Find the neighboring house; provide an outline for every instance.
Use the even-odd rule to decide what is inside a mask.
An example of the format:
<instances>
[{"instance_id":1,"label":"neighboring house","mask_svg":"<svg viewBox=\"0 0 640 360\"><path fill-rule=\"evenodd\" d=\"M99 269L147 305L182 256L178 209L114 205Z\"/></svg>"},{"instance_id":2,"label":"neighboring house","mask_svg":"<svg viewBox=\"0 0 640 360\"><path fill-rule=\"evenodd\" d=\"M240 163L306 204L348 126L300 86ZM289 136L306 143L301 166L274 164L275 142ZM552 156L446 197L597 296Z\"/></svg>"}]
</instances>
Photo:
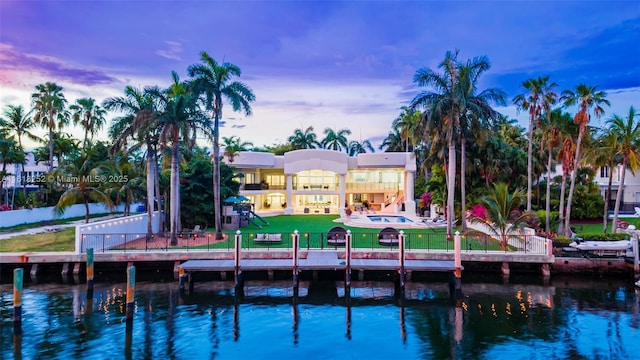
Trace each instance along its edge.
<instances>
[{"instance_id":1,"label":"neighboring house","mask_svg":"<svg viewBox=\"0 0 640 360\"><path fill-rule=\"evenodd\" d=\"M640 173L633 175L629 169L626 169L625 180L622 197L622 201L620 205L620 211L624 213L634 213L634 207L640 207ZM605 200L610 176L612 178L612 187L611 202L609 206L610 211L614 210L615 201L620 184L622 173L620 164L611 170L608 166L604 166L596 170L594 181L599 187L601 194ZM562 174L562 168L559 163L552 174L552 178ZM546 174L542 175L541 180L546 179ZM567 180L567 186L569 186L569 180Z\"/></svg>"},{"instance_id":2,"label":"neighboring house","mask_svg":"<svg viewBox=\"0 0 640 360\"><path fill-rule=\"evenodd\" d=\"M22 173L22 165L18 164L7 164L6 171L8 174L4 181L4 188L9 189L14 187L22 189L23 183L26 184L27 189L37 189L38 185L32 184L38 180L45 180L44 175L48 173L49 169L46 162L36 162L34 156L33 152L26 152L26 161L24 167L24 173ZM54 160L54 168L58 163Z\"/></svg>"},{"instance_id":3,"label":"neighboring house","mask_svg":"<svg viewBox=\"0 0 640 360\"><path fill-rule=\"evenodd\" d=\"M630 170L626 168L625 181L622 196L622 201L620 205L620 211L634 213L634 207L640 206L640 174L633 175ZM611 198L612 200L609 209L613 211L617 194L619 188L622 175L622 167L619 165L612 169L607 166L604 166L597 170L594 180L599 186L601 194L606 198L606 192L608 185L609 177L612 177L612 191Z\"/></svg>"},{"instance_id":4,"label":"neighboring house","mask_svg":"<svg viewBox=\"0 0 640 360\"><path fill-rule=\"evenodd\" d=\"M286 214L301 213L341 213L346 207L356 211L366 209L387 212L395 212L403 206L408 210L415 209L414 190L416 163L413 153L395 153L359 154L351 158L346 153L323 149L306 149L292 151L280 156L264 152L240 152L236 153L231 164L225 156L225 162L235 168L241 183L240 194L248 198L255 206L255 211L282 211Z\"/></svg>"}]
</instances>

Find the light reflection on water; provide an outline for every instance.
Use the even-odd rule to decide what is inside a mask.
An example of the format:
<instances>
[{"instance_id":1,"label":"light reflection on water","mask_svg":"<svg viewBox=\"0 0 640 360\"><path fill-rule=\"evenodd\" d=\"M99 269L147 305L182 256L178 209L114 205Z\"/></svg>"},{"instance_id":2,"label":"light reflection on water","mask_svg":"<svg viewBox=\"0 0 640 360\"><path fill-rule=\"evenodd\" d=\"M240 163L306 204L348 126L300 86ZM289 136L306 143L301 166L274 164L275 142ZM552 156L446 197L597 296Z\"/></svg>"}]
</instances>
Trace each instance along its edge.
<instances>
[{"instance_id":1,"label":"light reflection on water","mask_svg":"<svg viewBox=\"0 0 640 360\"><path fill-rule=\"evenodd\" d=\"M463 298L457 301L449 298L447 283L409 283L404 300L394 295L393 283L375 282L354 282L347 298L343 284L331 282L303 282L298 298L294 298L290 282L247 282L243 295L236 296L230 282L197 282L193 293L180 295L175 282L137 284L135 314L128 344L125 320L125 284L96 284L93 299L86 299L86 285L27 284L24 293L22 337L15 336L12 324L12 290L10 284L1 285L1 359L61 358L88 359L124 358L141 359L288 359L294 356L304 359L453 359L554 359L558 358L611 359L640 359L639 295L624 281L569 281L557 280L550 285L486 283L464 283Z\"/></svg>"}]
</instances>

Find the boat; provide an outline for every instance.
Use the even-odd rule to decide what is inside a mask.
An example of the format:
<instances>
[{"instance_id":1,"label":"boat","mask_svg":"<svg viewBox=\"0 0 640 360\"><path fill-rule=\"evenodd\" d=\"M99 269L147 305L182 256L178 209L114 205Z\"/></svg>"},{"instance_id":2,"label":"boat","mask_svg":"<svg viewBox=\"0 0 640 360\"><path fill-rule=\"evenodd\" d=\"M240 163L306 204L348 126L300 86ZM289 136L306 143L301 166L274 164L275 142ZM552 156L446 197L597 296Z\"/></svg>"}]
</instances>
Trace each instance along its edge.
<instances>
[{"instance_id":1,"label":"boat","mask_svg":"<svg viewBox=\"0 0 640 360\"><path fill-rule=\"evenodd\" d=\"M640 287L640 280L639 280L635 283L636 287Z\"/></svg>"},{"instance_id":2,"label":"boat","mask_svg":"<svg viewBox=\"0 0 640 360\"><path fill-rule=\"evenodd\" d=\"M585 241L577 239L569 245L570 247L581 251L585 251L592 252L596 254L601 256L605 255L614 256L623 256L628 251L632 250L632 243L630 240L608 241Z\"/></svg>"}]
</instances>

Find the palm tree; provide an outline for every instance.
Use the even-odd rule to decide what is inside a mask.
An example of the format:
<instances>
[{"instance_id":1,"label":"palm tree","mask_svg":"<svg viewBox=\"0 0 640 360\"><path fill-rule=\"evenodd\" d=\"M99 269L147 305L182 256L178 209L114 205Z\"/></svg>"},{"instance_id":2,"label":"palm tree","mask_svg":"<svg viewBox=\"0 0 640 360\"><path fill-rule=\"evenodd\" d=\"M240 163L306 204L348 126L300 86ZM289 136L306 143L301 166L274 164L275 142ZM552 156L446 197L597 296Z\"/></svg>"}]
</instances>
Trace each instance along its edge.
<instances>
[{"instance_id":1,"label":"palm tree","mask_svg":"<svg viewBox=\"0 0 640 360\"><path fill-rule=\"evenodd\" d=\"M405 145L405 152L413 151L415 147L416 143L420 141L420 132L418 131L421 121L421 113L413 108L402 106L400 115L392 121L392 127L399 130L402 140Z\"/></svg>"},{"instance_id":2,"label":"palm tree","mask_svg":"<svg viewBox=\"0 0 640 360\"><path fill-rule=\"evenodd\" d=\"M490 63L486 55L468 60L466 64L459 64L458 78L459 90L458 95L461 106L459 119L460 123L461 167L461 207L464 213L466 209L466 141L467 137L473 137L477 140L481 140L483 136L487 138L490 133L487 129L493 128L494 124L500 119L501 115L496 111L491 108L490 104L504 105L505 94L501 89L492 88L477 92L477 88L480 75L490 69ZM466 217L463 216L461 224L463 233L466 230Z\"/></svg>"},{"instance_id":3,"label":"palm tree","mask_svg":"<svg viewBox=\"0 0 640 360\"><path fill-rule=\"evenodd\" d=\"M415 96L411 103L412 108L422 107L427 109L426 133L431 133L437 129L444 130L448 154L446 182L447 180L447 203L446 207L447 219L447 234L450 239L453 234L453 219L455 215L454 207L456 162L455 135L459 128L459 119L461 106L459 97L457 95L459 89L457 81L459 68L457 59L458 51L452 52L447 50L444 61L438 66L444 71L441 75L429 68L421 68L416 71L413 81L420 86L431 87L435 90L422 92Z\"/></svg>"},{"instance_id":4,"label":"palm tree","mask_svg":"<svg viewBox=\"0 0 640 360\"><path fill-rule=\"evenodd\" d=\"M379 147L379 150L383 150L386 152L403 152L404 150L402 138L401 134L399 129L393 129L387 136L383 141Z\"/></svg>"},{"instance_id":5,"label":"palm tree","mask_svg":"<svg viewBox=\"0 0 640 360\"><path fill-rule=\"evenodd\" d=\"M495 183L491 192L481 200L481 204L486 208L486 220L479 217L472 217L470 221L485 224L495 236L499 238L503 250L507 247L509 238L515 229L520 229L525 226L530 213L517 213L522 202L526 197L522 190L517 189L510 193L507 184L503 183Z\"/></svg>"},{"instance_id":6,"label":"palm tree","mask_svg":"<svg viewBox=\"0 0 640 360\"><path fill-rule=\"evenodd\" d=\"M552 105L556 102L557 94L553 89L558 85L555 82L549 83L549 76L534 78L525 80L522 85L527 92L517 95L512 101L517 105L518 109L529 110L528 147L528 160L527 191L527 211L531 211L532 185L532 179L533 167L532 163L533 155L533 134L535 123L541 114L546 113L549 117Z\"/></svg>"},{"instance_id":7,"label":"palm tree","mask_svg":"<svg viewBox=\"0 0 640 360\"><path fill-rule=\"evenodd\" d=\"M177 233L180 229L180 178L178 162L179 162L180 144L182 139L187 139L193 129L197 129L209 135L210 122L199 109L197 102L197 95L187 82L181 82L176 72L172 72L172 85L162 94L157 94L163 101L163 109L158 118L158 124L161 128L160 139L167 143L171 143L170 211L170 221L171 245L177 245Z\"/></svg>"},{"instance_id":8,"label":"palm tree","mask_svg":"<svg viewBox=\"0 0 640 360\"><path fill-rule=\"evenodd\" d=\"M322 145L317 141L317 136L314 132L313 126L310 126L303 131L300 129L295 129L293 135L288 138L288 142L290 143L293 150L304 149L314 149Z\"/></svg>"},{"instance_id":9,"label":"palm tree","mask_svg":"<svg viewBox=\"0 0 640 360\"><path fill-rule=\"evenodd\" d=\"M348 144L347 135L351 135L351 131L348 129L341 129L337 131L337 132L330 128L326 128L323 133L325 134L325 138L321 141L321 145L326 149L331 149L337 151L341 151L344 149L348 151Z\"/></svg>"},{"instance_id":10,"label":"palm tree","mask_svg":"<svg viewBox=\"0 0 640 360\"><path fill-rule=\"evenodd\" d=\"M233 111L243 110L246 116L251 115L251 103L255 100L255 96L250 88L242 82L230 80L235 77L240 77L241 71L239 67L230 63L219 63L204 51L200 53L202 64L189 65L188 70L189 76L194 77L196 91L202 95L206 109L211 111L214 120L213 129L213 140L214 176L213 183L214 191L215 233L216 239L222 239L221 226L220 170L219 127L219 122L222 115L223 100L227 100L231 104Z\"/></svg>"},{"instance_id":11,"label":"palm tree","mask_svg":"<svg viewBox=\"0 0 640 360\"><path fill-rule=\"evenodd\" d=\"M612 133L616 135L617 139L617 152L622 158L621 172L622 172L616 198L613 221L612 223L614 228L617 226L618 214L624 188L625 178L627 167L634 175L640 166L640 121L636 120L637 115L633 106L631 106L627 117L625 118L615 115L607 121Z\"/></svg>"},{"instance_id":12,"label":"palm tree","mask_svg":"<svg viewBox=\"0 0 640 360\"><path fill-rule=\"evenodd\" d=\"M53 144L53 134L56 129L60 129L68 123L68 118L65 110L67 101L62 92L63 88L52 82L47 82L36 86L36 92L32 94L32 101L36 112L34 121L49 130L49 169L53 170L53 157L54 153Z\"/></svg>"},{"instance_id":13,"label":"palm tree","mask_svg":"<svg viewBox=\"0 0 640 360\"><path fill-rule=\"evenodd\" d=\"M602 105L610 106L610 102L606 98L606 93L602 91L598 91L596 86L588 86L584 84L580 84L576 86L575 91L567 90L563 91L561 99L566 107L576 104L580 107L574 118L574 123L579 125L579 131L576 143L576 148L573 171L571 173L571 181L569 193L567 201L564 231L568 236L570 229L571 208L577 170L580 163L580 149L584 134L587 128L590 117L589 111L592 107L596 118L601 117L604 112Z\"/></svg>"},{"instance_id":14,"label":"palm tree","mask_svg":"<svg viewBox=\"0 0 640 360\"><path fill-rule=\"evenodd\" d=\"M223 137L222 140L223 146L225 150L223 154L227 157L229 162L232 163L236 154L241 151L247 151L253 147L253 143L245 141L241 141L240 137L234 136L229 137Z\"/></svg>"},{"instance_id":15,"label":"palm tree","mask_svg":"<svg viewBox=\"0 0 640 360\"><path fill-rule=\"evenodd\" d=\"M123 212L126 217L130 214L131 205L144 191L145 184L143 172L131 155L126 153L119 153L113 160L109 160L105 167L106 171L113 180L103 184L105 193L116 200L116 205L124 201L124 207Z\"/></svg>"},{"instance_id":16,"label":"palm tree","mask_svg":"<svg viewBox=\"0 0 640 360\"><path fill-rule=\"evenodd\" d=\"M30 139L34 141L39 141L38 137L33 134L30 130L36 125L32 117L30 116L31 112L25 113L24 109L21 105L19 106L8 105L4 111L4 119L0 118L0 122L2 122L2 126L11 133L12 131L17 136L19 149L24 152L24 148L22 142L22 136L25 135ZM23 186L23 194L26 200L26 183L25 179L21 178L21 182ZM23 163L21 166L21 172L23 177L25 172Z\"/></svg>"},{"instance_id":17,"label":"palm tree","mask_svg":"<svg viewBox=\"0 0 640 360\"><path fill-rule=\"evenodd\" d=\"M372 145L368 139L361 142L355 141L353 141L349 142L348 146L348 150L349 156L355 156L358 154L362 153L366 153L367 151L374 152L374 149Z\"/></svg>"},{"instance_id":18,"label":"palm tree","mask_svg":"<svg viewBox=\"0 0 640 360\"><path fill-rule=\"evenodd\" d=\"M542 116L538 118L538 128L541 132L541 149L546 150L547 154L546 179L545 219L545 229L546 233L550 233L550 215L551 209L550 205L551 199L551 175L553 167L553 158L554 150L561 144L563 135L566 124L570 123L571 119L569 113L562 113L561 109L552 110L549 115ZM528 167L532 164L528 163Z\"/></svg>"},{"instance_id":19,"label":"palm tree","mask_svg":"<svg viewBox=\"0 0 640 360\"><path fill-rule=\"evenodd\" d=\"M113 204L108 195L103 192L100 188L101 183L102 165L94 166L90 158L92 154L88 153L87 154L61 164L55 171L55 178L62 180L57 184L65 190L54 207L55 213L62 214L70 206L82 201L85 206L85 222L88 223L89 219L89 200L105 204L111 210L113 210Z\"/></svg>"},{"instance_id":20,"label":"palm tree","mask_svg":"<svg viewBox=\"0 0 640 360\"><path fill-rule=\"evenodd\" d=\"M603 233L607 233L608 229L608 217L609 205L611 202L612 184L613 180L612 172L620 162L620 158L618 152L618 136L611 128L602 129L601 133L595 138L595 143L585 154L585 161L590 164L595 168L600 168L605 167L609 169L608 184L605 193L605 200L603 214Z\"/></svg>"},{"instance_id":21,"label":"palm tree","mask_svg":"<svg viewBox=\"0 0 640 360\"><path fill-rule=\"evenodd\" d=\"M95 103L95 99L91 98L80 98L82 99L77 99L75 104L70 105L69 109L72 111L73 121L75 125L80 124L84 129L83 152L87 145L89 134L92 139L96 132L102 129L106 121L105 116L107 111Z\"/></svg>"},{"instance_id":22,"label":"palm tree","mask_svg":"<svg viewBox=\"0 0 640 360\"><path fill-rule=\"evenodd\" d=\"M566 214L565 207L566 180L568 176L570 177L574 169L574 161L576 149L576 145L571 134L563 137L562 146L557 155L562 167L562 171L560 191L559 216L559 221L557 233L560 234L565 234L564 222Z\"/></svg>"}]
</instances>

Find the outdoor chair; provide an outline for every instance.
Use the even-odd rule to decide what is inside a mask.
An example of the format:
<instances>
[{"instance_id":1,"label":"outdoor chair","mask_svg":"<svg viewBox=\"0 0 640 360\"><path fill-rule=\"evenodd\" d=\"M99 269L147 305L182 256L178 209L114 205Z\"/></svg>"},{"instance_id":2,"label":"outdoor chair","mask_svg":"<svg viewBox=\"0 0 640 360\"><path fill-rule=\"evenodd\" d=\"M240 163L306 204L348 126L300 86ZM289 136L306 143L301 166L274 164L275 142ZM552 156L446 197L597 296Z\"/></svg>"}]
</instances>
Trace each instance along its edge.
<instances>
[{"instance_id":1,"label":"outdoor chair","mask_svg":"<svg viewBox=\"0 0 640 360\"><path fill-rule=\"evenodd\" d=\"M640 218L640 207L634 207L635 212L635 216L639 216Z\"/></svg>"}]
</instances>

